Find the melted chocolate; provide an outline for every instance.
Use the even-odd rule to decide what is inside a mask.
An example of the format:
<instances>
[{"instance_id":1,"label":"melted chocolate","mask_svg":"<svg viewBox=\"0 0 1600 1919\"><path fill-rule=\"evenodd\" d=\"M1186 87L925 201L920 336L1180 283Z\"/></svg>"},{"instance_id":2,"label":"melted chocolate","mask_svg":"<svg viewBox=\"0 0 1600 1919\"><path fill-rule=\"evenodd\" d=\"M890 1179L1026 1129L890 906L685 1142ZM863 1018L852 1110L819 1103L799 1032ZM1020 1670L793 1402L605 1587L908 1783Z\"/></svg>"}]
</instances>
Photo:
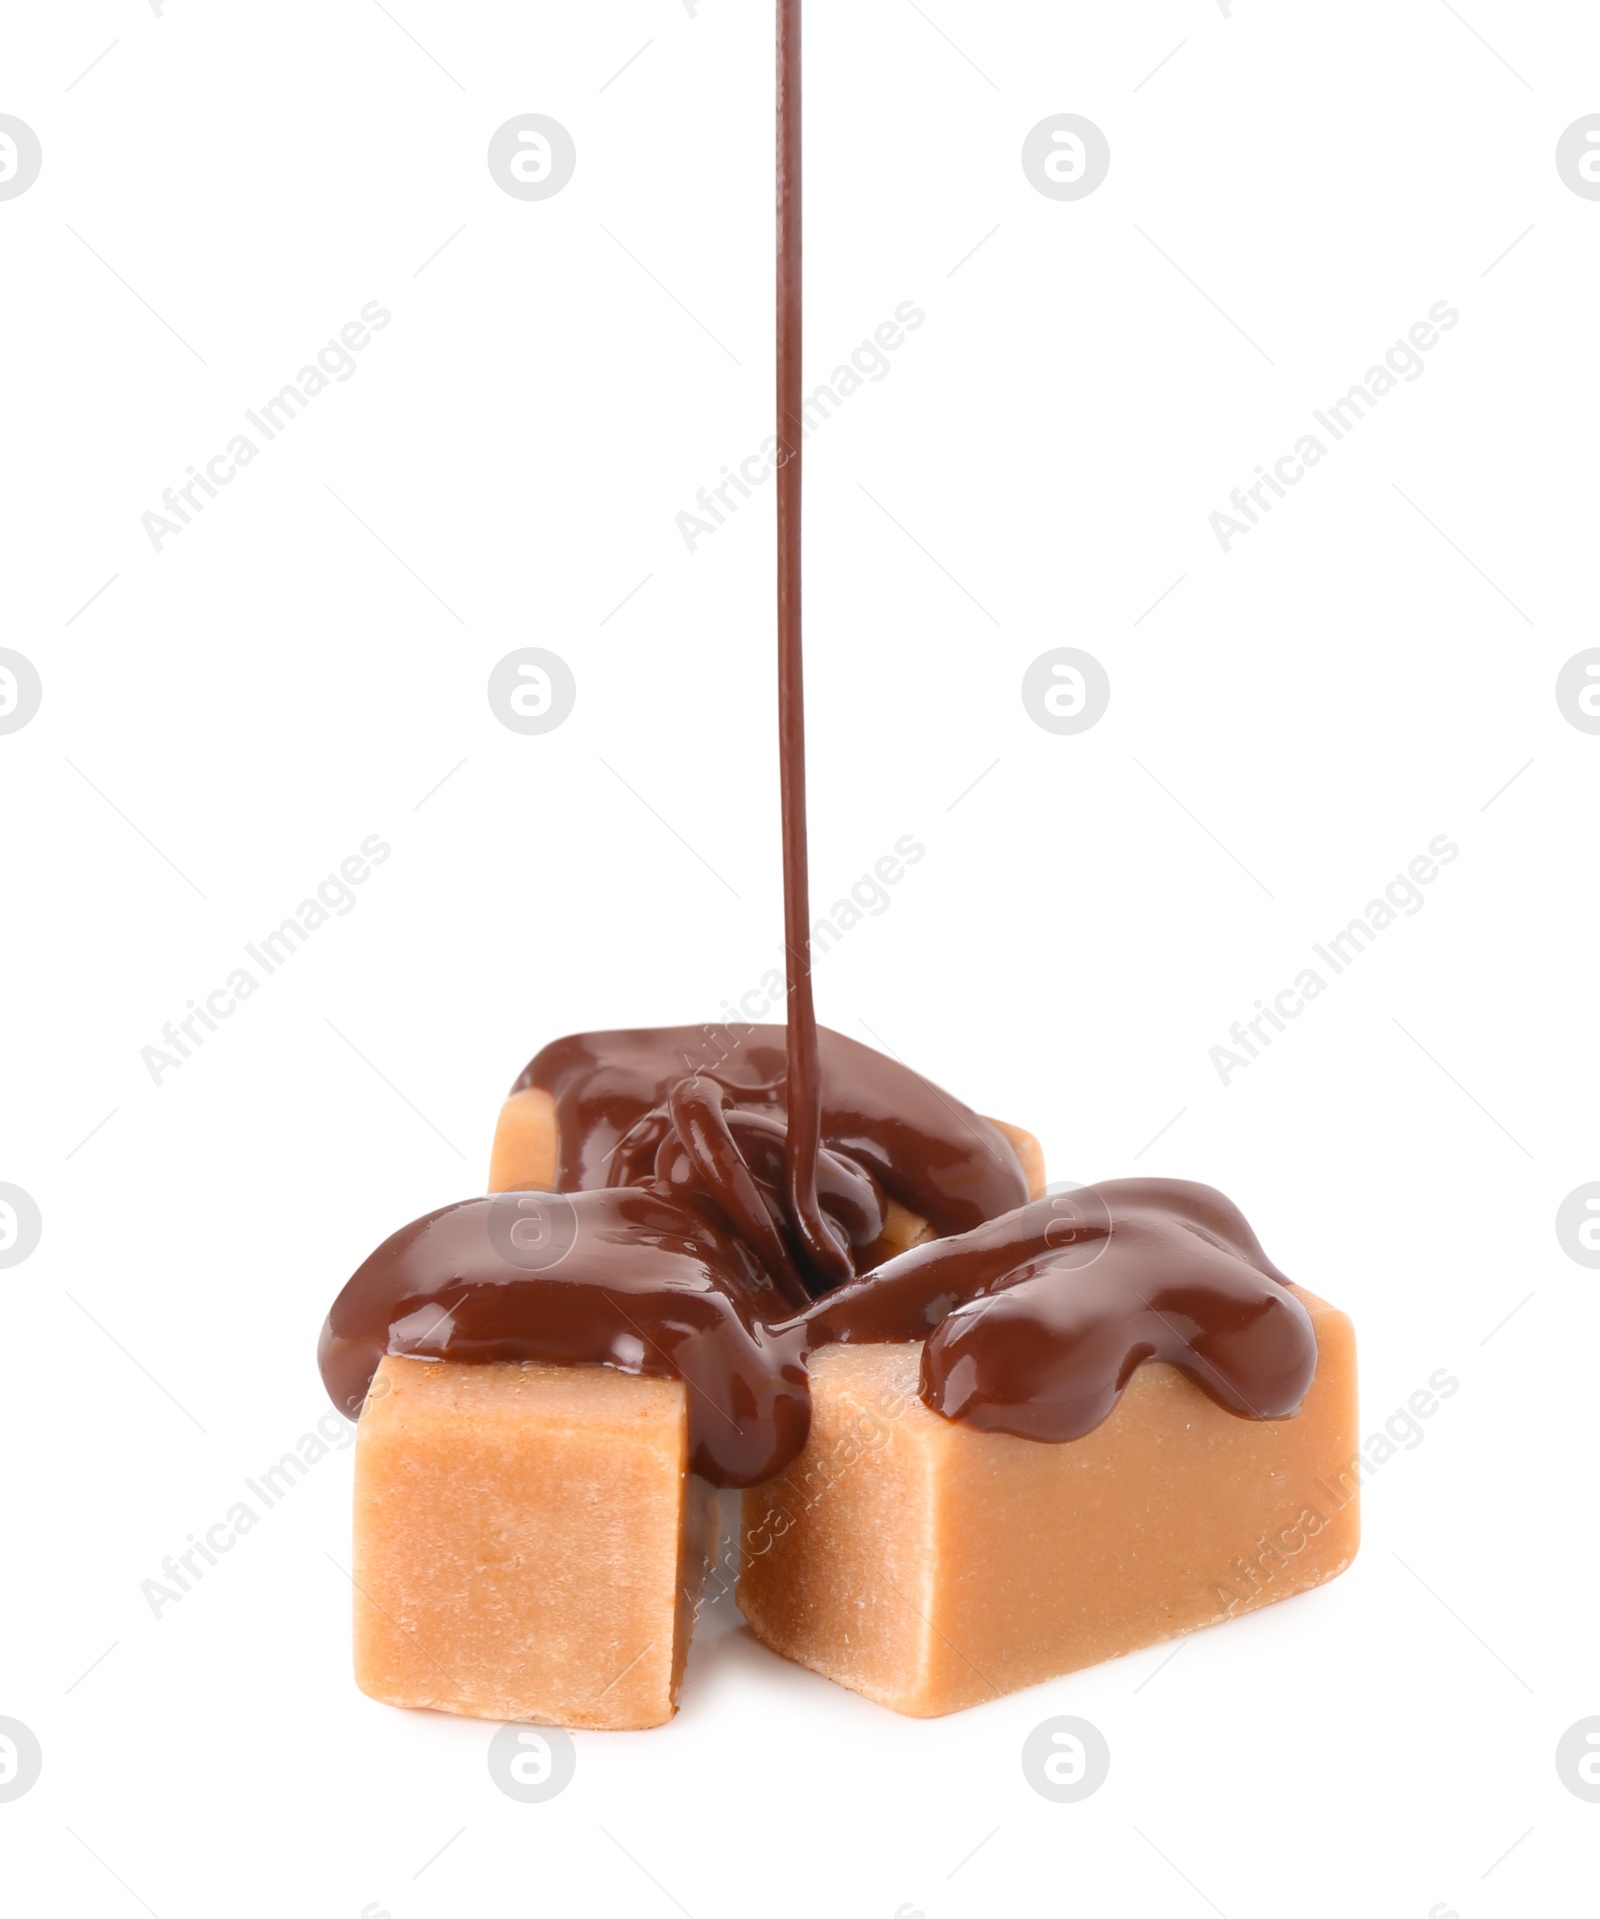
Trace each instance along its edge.
<instances>
[{"instance_id":1,"label":"melted chocolate","mask_svg":"<svg viewBox=\"0 0 1600 1919\"><path fill-rule=\"evenodd\" d=\"M334 1403L355 1414L384 1353L472 1362L536 1360L599 1365L686 1381L692 1469L718 1485L752 1485L781 1471L801 1450L810 1424L806 1355L827 1342L924 1341L921 1394L932 1410L982 1430L1053 1442L1080 1438L1108 1416L1138 1365L1163 1359L1237 1415L1281 1419L1296 1411L1316 1366L1310 1317L1231 1203L1206 1187L1156 1180L1119 1181L1030 1203L1016 1155L997 1129L908 1069L815 1024L810 971L801 622L801 270L799 0L778 0L777 431L779 701L787 979L786 1027L674 1028L575 1035L543 1049L516 1083L552 1093L558 1122L558 1192L470 1199L414 1222L380 1246L340 1293L323 1331L320 1364ZM942 1235L871 1270L891 1199Z\"/></svg>"},{"instance_id":2,"label":"melted chocolate","mask_svg":"<svg viewBox=\"0 0 1600 1919\"><path fill-rule=\"evenodd\" d=\"M378 1247L342 1290L323 1329L318 1355L325 1384L336 1405L354 1417L384 1353L468 1362L541 1360L565 1364L606 1364L628 1373L681 1378L687 1383L691 1469L716 1485L758 1484L796 1456L810 1426L803 1329L770 1325L784 1309L768 1277L742 1243L690 1206L658 1191L622 1190L560 1195L503 1194L457 1202L408 1225Z\"/></svg>"},{"instance_id":3,"label":"melted chocolate","mask_svg":"<svg viewBox=\"0 0 1600 1919\"><path fill-rule=\"evenodd\" d=\"M776 261L776 431L783 457L776 466L778 671L781 804L787 985L785 1190L786 1210L814 1291L850 1278L855 1270L848 1248L832 1230L816 1188L823 1129L822 1081L811 978L802 635L802 499L803 397L801 0L779 0L776 121L777 238Z\"/></svg>"},{"instance_id":4,"label":"melted chocolate","mask_svg":"<svg viewBox=\"0 0 1600 1919\"><path fill-rule=\"evenodd\" d=\"M915 1247L824 1299L804 1314L808 1349L833 1342L870 1343L924 1339L920 1395L933 1410L981 1430L1058 1443L1082 1437L1109 1416L1137 1366L1153 1359L1175 1366L1230 1412L1263 1420L1295 1414L1316 1370L1316 1342L1309 1315L1235 1206L1216 1190L1190 1182L1129 1178L1040 1199L962 1235Z\"/></svg>"},{"instance_id":5,"label":"melted chocolate","mask_svg":"<svg viewBox=\"0 0 1600 1919\"><path fill-rule=\"evenodd\" d=\"M942 1234L963 1232L1022 1203L1028 1189L1014 1150L996 1127L914 1071L838 1033L819 1028L819 1141L820 1207L851 1259L881 1232L881 1212L867 1222L852 1209L865 1201L865 1189L854 1183L846 1203L839 1181L862 1181L905 1206ZM758 1152L761 1124L793 1130L794 1118L787 1088L784 1028L757 1024L743 1028L677 1027L572 1035L545 1047L526 1067L511 1090L540 1086L555 1098L558 1135L557 1188L572 1191L635 1183L654 1174L663 1142L681 1134L672 1110L673 1088L688 1077L717 1083L731 1101L730 1129L741 1150ZM782 1213L796 1265L805 1255L769 1157L753 1168L770 1204Z\"/></svg>"},{"instance_id":6,"label":"melted chocolate","mask_svg":"<svg viewBox=\"0 0 1600 1919\"><path fill-rule=\"evenodd\" d=\"M1297 1410L1316 1368L1316 1344L1309 1316L1235 1207L1213 1189L1185 1182L1129 1179L1034 1201L962 1234L913 1248L792 1316L763 1264L697 1195L669 1191L659 1179L646 1186L552 1195L512 1193L461 1202L414 1222L380 1246L340 1293L321 1337L322 1374L336 1404L355 1414L384 1353L469 1362L535 1360L594 1365L686 1381L691 1469L719 1486L754 1485L780 1472L801 1452L809 1427L808 1354L828 1344L923 1341L921 1396L934 1411L981 1430L1058 1443L1082 1437L1109 1416L1137 1366L1154 1359L1176 1366L1228 1411L1248 1418L1287 1418Z\"/></svg>"}]
</instances>

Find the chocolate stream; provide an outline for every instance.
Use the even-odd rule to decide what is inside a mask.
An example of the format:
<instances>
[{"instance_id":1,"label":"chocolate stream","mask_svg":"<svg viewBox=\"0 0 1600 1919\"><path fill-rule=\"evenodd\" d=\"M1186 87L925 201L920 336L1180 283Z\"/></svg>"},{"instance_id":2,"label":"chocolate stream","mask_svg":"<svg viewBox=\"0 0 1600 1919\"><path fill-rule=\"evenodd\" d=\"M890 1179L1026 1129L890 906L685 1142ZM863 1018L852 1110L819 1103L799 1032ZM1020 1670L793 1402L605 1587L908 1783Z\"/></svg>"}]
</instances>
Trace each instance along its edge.
<instances>
[{"instance_id":1,"label":"chocolate stream","mask_svg":"<svg viewBox=\"0 0 1600 1919\"><path fill-rule=\"evenodd\" d=\"M817 1289L849 1279L853 1266L817 1202L817 1162L822 1136L820 1063L811 974L802 627L803 318L801 0L777 0L776 184L777 188L776 304L776 429L783 456L777 464L777 614L781 801L787 988L786 1070L788 1121L786 1152L786 1207Z\"/></svg>"}]
</instances>

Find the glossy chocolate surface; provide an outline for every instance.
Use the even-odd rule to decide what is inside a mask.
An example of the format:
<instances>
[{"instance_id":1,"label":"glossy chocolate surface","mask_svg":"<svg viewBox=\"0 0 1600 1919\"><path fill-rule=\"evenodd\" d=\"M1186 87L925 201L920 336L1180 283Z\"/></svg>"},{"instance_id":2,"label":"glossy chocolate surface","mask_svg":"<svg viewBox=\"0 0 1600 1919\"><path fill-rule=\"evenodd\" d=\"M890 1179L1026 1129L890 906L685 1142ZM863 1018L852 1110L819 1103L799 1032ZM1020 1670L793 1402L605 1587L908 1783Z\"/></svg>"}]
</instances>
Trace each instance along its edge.
<instances>
[{"instance_id":1,"label":"glossy chocolate surface","mask_svg":"<svg viewBox=\"0 0 1600 1919\"><path fill-rule=\"evenodd\" d=\"M567 1191L633 1182L652 1173L660 1144L678 1130L667 1111L674 1086L688 1077L713 1080L725 1089L728 1107L752 1121L736 1135L753 1142L758 1120L776 1123L786 1136L792 1120L786 1089L785 1029L774 1025L739 1025L719 1028L687 1026L573 1035L544 1048L520 1075L513 1090L537 1084L553 1094L558 1119L558 1187ZM962 1232L1023 1202L1028 1190L1014 1150L997 1128L918 1073L843 1035L819 1028L818 1152L835 1154L941 1233ZM861 1237L844 1222L825 1174L822 1208L845 1246L871 1243L880 1227ZM787 1214L787 1197L764 1162L773 1201Z\"/></svg>"},{"instance_id":2,"label":"glossy chocolate surface","mask_svg":"<svg viewBox=\"0 0 1600 1919\"><path fill-rule=\"evenodd\" d=\"M467 1362L538 1360L567 1364L605 1364L633 1373L687 1381L691 1469L717 1485L758 1484L800 1450L810 1422L802 1329L772 1326L785 1309L763 1269L738 1239L714 1226L697 1210L660 1191L623 1189L564 1195L504 1194L461 1201L411 1223L380 1246L343 1288L325 1325L318 1351L324 1381L335 1404L354 1417L384 1353Z\"/></svg>"},{"instance_id":3,"label":"glossy chocolate surface","mask_svg":"<svg viewBox=\"0 0 1600 1919\"><path fill-rule=\"evenodd\" d=\"M1287 1418L1297 1411L1316 1369L1316 1342L1309 1315L1235 1206L1211 1187L1176 1180L1126 1179L1042 1198L962 1235L915 1247L819 1302L805 1314L809 1346L925 1339L920 1395L933 1410L981 1430L1058 1443L1080 1438L1109 1416L1137 1365L1157 1359L1178 1368L1228 1412L1260 1419Z\"/></svg>"},{"instance_id":4,"label":"glossy chocolate surface","mask_svg":"<svg viewBox=\"0 0 1600 1919\"><path fill-rule=\"evenodd\" d=\"M703 1192L654 1178L645 1185L546 1195L514 1192L461 1202L412 1223L377 1249L340 1293L324 1330L319 1358L334 1403L355 1414L384 1352L463 1362L534 1359L685 1379L692 1469L719 1486L753 1485L783 1470L802 1449L810 1422L805 1359L824 1344L924 1341L921 1396L934 1411L980 1430L1057 1443L1081 1437L1109 1416L1137 1365L1155 1358L1179 1368L1222 1407L1245 1418L1287 1418L1297 1410L1316 1368L1316 1344L1309 1317L1240 1214L1219 1192L1189 1182L1126 1179L1026 1203L965 1233L913 1248L795 1313L767 1268Z\"/></svg>"}]
</instances>

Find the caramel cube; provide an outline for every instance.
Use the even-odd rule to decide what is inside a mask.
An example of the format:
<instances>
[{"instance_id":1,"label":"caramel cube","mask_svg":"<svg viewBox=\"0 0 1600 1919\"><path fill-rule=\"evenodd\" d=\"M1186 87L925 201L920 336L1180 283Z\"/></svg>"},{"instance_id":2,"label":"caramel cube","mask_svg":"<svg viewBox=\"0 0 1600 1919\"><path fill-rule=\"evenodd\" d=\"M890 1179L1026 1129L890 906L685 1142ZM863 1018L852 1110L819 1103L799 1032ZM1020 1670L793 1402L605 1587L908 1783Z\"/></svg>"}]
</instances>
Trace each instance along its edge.
<instances>
[{"instance_id":1,"label":"caramel cube","mask_svg":"<svg viewBox=\"0 0 1600 1919\"><path fill-rule=\"evenodd\" d=\"M651 1727L673 1716L693 1617L714 1535L712 1490L688 1472L686 1390L680 1381L628 1376L608 1367L515 1363L462 1364L390 1356L382 1361L359 1422L355 1467L355 1672L361 1689L382 1702L480 1717L606 1729Z\"/></svg>"},{"instance_id":2,"label":"caramel cube","mask_svg":"<svg viewBox=\"0 0 1600 1919\"><path fill-rule=\"evenodd\" d=\"M739 1604L758 1636L781 1654L904 1714L935 1716L1146 1647L1324 1583L1348 1566L1358 1545L1356 1383L1353 1328L1344 1314L1300 1289L1318 1339L1318 1370L1299 1414L1265 1422L1229 1414L1169 1365L1137 1368L1112 1416L1085 1437L1060 1445L977 1431L932 1413L917 1396L921 1345L835 1345L810 1360L814 1413L807 1449L784 1476L745 1493Z\"/></svg>"}]
</instances>

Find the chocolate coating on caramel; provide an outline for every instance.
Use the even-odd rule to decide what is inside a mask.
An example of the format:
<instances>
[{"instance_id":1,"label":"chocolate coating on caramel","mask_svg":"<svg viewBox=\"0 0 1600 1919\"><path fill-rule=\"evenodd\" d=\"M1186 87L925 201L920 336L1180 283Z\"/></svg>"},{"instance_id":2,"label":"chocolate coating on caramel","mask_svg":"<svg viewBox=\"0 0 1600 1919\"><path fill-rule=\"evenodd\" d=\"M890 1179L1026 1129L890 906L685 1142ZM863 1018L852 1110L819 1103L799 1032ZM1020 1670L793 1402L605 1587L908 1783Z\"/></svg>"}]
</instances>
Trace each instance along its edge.
<instances>
[{"instance_id":1,"label":"chocolate coating on caramel","mask_svg":"<svg viewBox=\"0 0 1600 1919\"><path fill-rule=\"evenodd\" d=\"M821 1300L803 1316L809 1350L828 1343L874 1343L924 1338L920 1396L934 1411L980 1430L1057 1443L1078 1439L1108 1418L1137 1366L1156 1359L1178 1368L1228 1412L1260 1419L1284 1419L1296 1413L1316 1371L1317 1349L1310 1317L1237 1208L1213 1188L1185 1181L1129 1178L1040 1199L962 1235L915 1247Z\"/></svg>"},{"instance_id":2,"label":"chocolate coating on caramel","mask_svg":"<svg viewBox=\"0 0 1600 1919\"><path fill-rule=\"evenodd\" d=\"M1082 1437L1110 1415L1136 1367L1153 1359L1175 1365L1224 1408L1243 1417L1282 1419L1296 1412L1316 1370L1316 1339L1306 1310L1231 1201L1204 1185L1152 1179L1114 1181L1016 1206L965 1232L915 1247L803 1307L762 1256L762 1227L752 1234L698 1178L680 1176L711 1110L727 1119L722 1088L702 1078L675 1082L667 1105L689 1106L663 1135L644 1183L546 1195L513 1192L459 1203L414 1222L380 1246L340 1293L323 1332L319 1360L333 1402L354 1415L385 1352L452 1361L535 1360L594 1365L687 1381L691 1469L717 1485L750 1486L781 1472L800 1452L809 1428L808 1355L827 1344L924 1341L920 1395L934 1412L980 1430L1057 1443ZM775 1230L782 1194L782 1124L757 1108L736 1157L749 1180L737 1203ZM825 1153L848 1193L851 1155ZM638 1034L622 1051L636 1061Z\"/></svg>"},{"instance_id":3,"label":"chocolate coating on caramel","mask_svg":"<svg viewBox=\"0 0 1600 1919\"><path fill-rule=\"evenodd\" d=\"M541 1360L567 1364L605 1364L632 1373L686 1381L691 1469L716 1485L758 1484L788 1463L805 1443L810 1414L802 1329L771 1324L785 1309L766 1274L740 1241L688 1205L660 1192L628 1189L551 1196L504 1194L461 1201L411 1223L382 1244L345 1285L328 1316L318 1349L322 1376L336 1407L355 1416L384 1353L467 1362Z\"/></svg>"},{"instance_id":4,"label":"chocolate coating on caramel","mask_svg":"<svg viewBox=\"0 0 1600 1919\"><path fill-rule=\"evenodd\" d=\"M808 1334L794 1316L809 1304L816 1274L788 1207L784 1032L771 1026L751 1028L730 1049L694 1027L574 1035L544 1048L514 1085L547 1089L556 1103L559 1159L555 1195L505 1194L462 1202L408 1225L377 1249L342 1290L324 1329L318 1357L334 1404L356 1414L384 1353L469 1362L534 1359L609 1366L687 1380L693 1470L720 1486L751 1485L783 1469L803 1446L810 1415L804 1364ZM813 1174L819 1210L848 1274L857 1274L884 1229L886 1192L945 1232L981 1222L1020 1203L1027 1187L1013 1149L998 1129L908 1069L836 1033L821 1032L822 1137Z\"/></svg>"},{"instance_id":5,"label":"chocolate coating on caramel","mask_svg":"<svg viewBox=\"0 0 1600 1919\"><path fill-rule=\"evenodd\" d=\"M1028 1189L1015 1152L997 1128L913 1070L825 1027L818 1032L821 1085L819 1203L835 1238L848 1253L869 1245L881 1229L881 1214L870 1232L855 1209L867 1203L863 1177L944 1234L963 1232L1023 1203ZM557 1188L568 1192L650 1178L660 1146L678 1128L667 1110L677 1083L696 1074L725 1088L733 1136L748 1159L762 1125L779 1138L787 1123L785 1028L759 1024L742 1030L687 1026L576 1034L547 1045L525 1068L512 1090L541 1086L555 1099L558 1128ZM756 1174L784 1221L793 1263L816 1285L790 1217L784 1183L764 1159Z\"/></svg>"}]
</instances>

